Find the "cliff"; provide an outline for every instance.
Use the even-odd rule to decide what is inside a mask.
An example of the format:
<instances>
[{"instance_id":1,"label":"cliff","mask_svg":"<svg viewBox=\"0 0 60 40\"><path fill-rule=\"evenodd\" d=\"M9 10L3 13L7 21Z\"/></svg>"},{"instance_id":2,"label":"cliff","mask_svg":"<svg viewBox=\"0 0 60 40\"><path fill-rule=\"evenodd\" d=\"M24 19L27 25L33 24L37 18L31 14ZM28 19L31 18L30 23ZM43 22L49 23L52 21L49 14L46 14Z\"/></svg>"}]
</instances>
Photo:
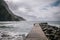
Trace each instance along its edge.
<instances>
[{"instance_id":1,"label":"cliff","mask_svg":"<svg viewBox=\"0 0 60 40\"><path fill-rule=\"evenodd\" d=\"M26 20L24 18L14 15L11 11L8 6L4 0L0 0L0 21L21 21Z\"/></svg>"}]
</instances>

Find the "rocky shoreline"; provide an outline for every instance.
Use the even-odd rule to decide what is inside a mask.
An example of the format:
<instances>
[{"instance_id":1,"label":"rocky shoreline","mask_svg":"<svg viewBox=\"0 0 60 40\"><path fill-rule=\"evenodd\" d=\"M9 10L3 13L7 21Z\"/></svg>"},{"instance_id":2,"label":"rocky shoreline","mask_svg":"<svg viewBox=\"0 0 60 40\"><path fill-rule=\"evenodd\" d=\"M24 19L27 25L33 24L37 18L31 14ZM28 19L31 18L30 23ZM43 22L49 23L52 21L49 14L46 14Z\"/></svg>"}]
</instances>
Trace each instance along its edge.
<instances>
[{"instance_id":1,"label":"rocky shoreline","mask_svg":"<svg viewBox=\"0 0 60 40\"><path fill-rule=\"evenodd\" d=\"M56 27L57 26L52 26L47 23L42 23L38 24L40 25L43 31L49 40L60 40L60 28Z\"/></svg>"},{"instance_id":2,"label":"rocky shoreline","mask_svg":"<svg viewBox=\"0 0 60 40\"><path fill-rule=\"evenodd\" d=\"M60 40L60 28L56 27L57 26L52 26L47 23L39 23L39 24L46 36L49 40ZM12 32L8 32L0 30L0 40L24 40L25 39L25 35L23 33L22 35L17 33Z\"/></svg>"}]
</instances>

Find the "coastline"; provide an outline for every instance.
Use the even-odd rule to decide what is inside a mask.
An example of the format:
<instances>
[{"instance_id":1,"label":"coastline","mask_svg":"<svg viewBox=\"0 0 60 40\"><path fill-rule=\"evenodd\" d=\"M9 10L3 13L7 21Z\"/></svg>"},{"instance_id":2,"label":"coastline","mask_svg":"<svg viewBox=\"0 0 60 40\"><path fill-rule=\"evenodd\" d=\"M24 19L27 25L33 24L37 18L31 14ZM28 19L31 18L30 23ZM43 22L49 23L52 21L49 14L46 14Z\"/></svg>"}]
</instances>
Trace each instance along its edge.
<instances>
[{"instance_id":1,"label":"coastline","mask_svg":"<svg viewBox=\"0 0 60 40\"><path fill-rule=\"evenodd\" d=\"M49 40L60 40L59 36L60 37L60 28L57 27L57 26L53 26L45 22L45 23L38 23L43 31L45 35ZM13 39L18 40L21 37L22 37L21 34L17 34L17 36L11 36L9 32L6 32L7 33L7 35L4 34L5 36L7 36L7 37L4 37L4 36L2 38L1 35L3 35L4 32L2 30L0 31L0 38L1 40L3 39L4 40L4 38L7 40L10 36L11 40L13 40ZM37 22L35 22L36 24ZM1 32L3 33L1 34ZM7 35L9 35L9 37ZM24 39L22 38L22 40ZM17 38L17 39L14 39ZM37 28L37 29L39 29ZM12 38L14 38L12 39ZM34 23L33 23L34 24ZM11 32L12 33L12 32ZM15 33L16 34L16 33ZM13 34L12 34L13 35ZM24 35L23 36L24 36ZM26 37L26 36L25 36ZM19 38L18 38L19 37Z\"/></svg>"}]
</instances>

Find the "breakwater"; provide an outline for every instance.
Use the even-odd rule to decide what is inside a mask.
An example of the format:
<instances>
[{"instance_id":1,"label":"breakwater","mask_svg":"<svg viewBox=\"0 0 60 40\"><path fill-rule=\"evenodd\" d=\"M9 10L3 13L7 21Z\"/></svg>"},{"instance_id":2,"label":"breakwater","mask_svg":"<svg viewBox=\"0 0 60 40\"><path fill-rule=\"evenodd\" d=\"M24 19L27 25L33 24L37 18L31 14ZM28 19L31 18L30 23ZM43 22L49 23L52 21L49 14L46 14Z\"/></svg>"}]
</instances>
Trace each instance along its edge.
<instances>
[{"instance_id":1,"label":"breakwater","mask_svg":"<svg viewBox=\"0 0 60 40\"><path fill-rule=\"evenodd\" d=\"M49 40L60 40L60 28L59 28L55 26L50 25L47 23L42 23L38 24L40 25L43 31Z\"/></svg>"}]
</instances>

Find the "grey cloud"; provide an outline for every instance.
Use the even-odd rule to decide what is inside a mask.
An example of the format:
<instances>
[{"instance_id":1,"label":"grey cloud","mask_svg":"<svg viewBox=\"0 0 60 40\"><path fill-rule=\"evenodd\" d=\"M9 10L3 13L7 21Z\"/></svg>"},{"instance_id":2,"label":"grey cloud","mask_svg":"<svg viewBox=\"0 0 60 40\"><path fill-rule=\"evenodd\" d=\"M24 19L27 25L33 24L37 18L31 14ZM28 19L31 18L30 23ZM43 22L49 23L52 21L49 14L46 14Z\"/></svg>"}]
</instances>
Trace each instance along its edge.
<instances>
[{"instance_id":1,"label":"grey cloud","mask_svg":"<svg viewBox=\"0 0 60 40\"><path fill-rule=\"evenodd\" d=\"M48 11L46 11L46 10L52 11L49 9L49 6L50 8L53 8L53 7L59 7L60 4L60 1L58 0L57 1L56 0L54 2L47 5L45 5L41 7L38 2L38 5L36 4L36 5L34 4L34 5L32 5L33 2L30 5L29 2L27 3L27 2L22 2L22 3L8 3L9 6L11 10L12 9L12 11L14 11L16 15L21 16L27 19L27 20L35 20L36 21L36 20L40 20L41 21L41 20L50 20L51 22L52 20L56 20L57 21L58 20L59 21L60 20L60 14L59 13L52 13L53 14L53 16L52 15L49 15L50 13L46 14L49 15L49 16L47 16L47 18L37 18L37 16L41 16L41 14L45 14L44 11L43 11L43 13L40 13L41 10L45 10L45 11L48 12ZM21 7L25 7L28 11L27 13L24 13L20 11L19 12L17 12L17 9ZM33 15L28 15L29 12L32 12L33 13ZM41 10L37 10L37 7L39 9L40 6ZM50 19L49 16L52 16ZM46 16L46 15L43 15L43 16ZM36 6L36 8L34 8ZM41 1L41 0L38 0ZM32 10L32 9L34 9ZM35 11L37 11L35 12ZM37 1L37 0L36 0ZM44 0L43 0L44 1ZM34 6L35 5L35 6Z\"/></svg>"},{"instance_id":2,"label":"grey cloud","mask_svg":"<svg viewBox=\"0 0 60 40\"><path fill-rule=\"evenodd\" d=\"M60 0L57 0L50 5L52 6L60 6Z\"/></svg>"},{"instance_id":3,"label":"grey cloud","mask_svg":"<svg viewBox=\"0 0 60 40\"><path fill-rule=\"evenodd\" d=\"M27 4L25 3L14 3L16 4L12 3L8 3L9 7L14 11L16 10L17 12L17 9L21 7L25 7L28 11L31 11L31 7Z\"/></svg>"},{"instance_id":4,"label":"grey cloud","mask_svg":"<svg viewBox=\"0 0 60 40\"><path fill-rule=\"evenodd\" d=\"M54 15L54 18L58 21L60 21L60 12L56 12Z\"/></svg>"},{"instance_id":5,"label":"grey cloud","mask_svg":"<svg viewBox=\"0 0 60 40\"><path fill-rule=\"evenodd\" d=\"M21 13L18 15L24 18L28 20L26 21L37 21L39 19L35 17L37 16L32 16Z\"/></svg>"},{"instance_id":6,"label":"grey cloud","mask_svg":"<svg viewBox=\"0 0 60 40\"><path fill-rule=\"evenodd\" d=\"M43 7L42 10L48 10L49 7L52 7L50 8L55 7L59 7L60 5L60 0L55 0L55 1Z\"/></svg>"}]
</instances>

